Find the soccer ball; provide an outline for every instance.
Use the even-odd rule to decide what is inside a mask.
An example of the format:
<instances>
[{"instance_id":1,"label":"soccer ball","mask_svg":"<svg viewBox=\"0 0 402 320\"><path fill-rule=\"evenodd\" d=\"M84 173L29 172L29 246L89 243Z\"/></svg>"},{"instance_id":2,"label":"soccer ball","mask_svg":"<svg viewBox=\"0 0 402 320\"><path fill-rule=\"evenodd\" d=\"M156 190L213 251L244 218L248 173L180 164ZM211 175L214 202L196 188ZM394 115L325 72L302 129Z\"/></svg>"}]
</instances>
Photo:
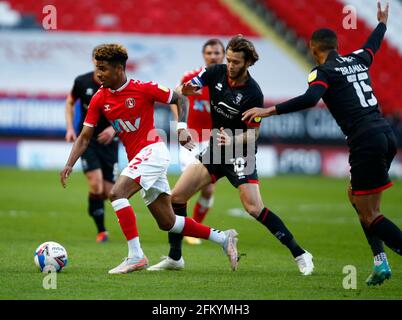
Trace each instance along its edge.
<instances>
[{"instance_id":1,"label":"soccer ball","mask_svg":"<svg viewBox=\"0 0 402 320\"><path fill-rule=\"evenodd\" d=\"M53 271L60 272L67 264L68 259L67 252L63 246L58 243L49 241L41 244L35 251L34 260L36 265L40 270L42 272L48 273Z\"/></svg>"}]
</instances>

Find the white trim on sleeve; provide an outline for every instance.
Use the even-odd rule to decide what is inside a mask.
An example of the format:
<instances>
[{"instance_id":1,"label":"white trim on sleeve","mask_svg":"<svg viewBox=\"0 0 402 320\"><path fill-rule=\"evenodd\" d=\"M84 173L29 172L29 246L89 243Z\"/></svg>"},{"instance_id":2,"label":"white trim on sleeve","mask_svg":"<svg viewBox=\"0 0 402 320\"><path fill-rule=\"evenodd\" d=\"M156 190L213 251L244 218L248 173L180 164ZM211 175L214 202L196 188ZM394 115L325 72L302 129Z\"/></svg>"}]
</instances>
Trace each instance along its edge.
<instances>
[{"instance_id":1,"label":"white trim on sleeve","mask_svg":"<svg viewBox=\"0 0 402 320\"><path fill-rule=\"evenodd\" d=\"M167 104L170 104L173 96L173 90L169 88L170 93L169 94L168 101L167 99Z\"/></svg>"}]
</instances>

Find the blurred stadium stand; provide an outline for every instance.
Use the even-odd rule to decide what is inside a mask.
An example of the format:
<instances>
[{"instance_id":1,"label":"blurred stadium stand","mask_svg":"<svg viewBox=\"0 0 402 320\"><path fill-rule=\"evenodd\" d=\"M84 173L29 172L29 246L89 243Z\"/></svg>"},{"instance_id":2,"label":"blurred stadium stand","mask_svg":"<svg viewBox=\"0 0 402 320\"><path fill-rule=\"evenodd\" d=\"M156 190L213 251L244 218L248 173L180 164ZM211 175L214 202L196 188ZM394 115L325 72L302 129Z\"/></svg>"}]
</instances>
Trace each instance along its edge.
<instances>
[{"instance_id":1,"label":"blurred stadium stand","mask_svg":"<svg viewBox=\"0 0 402 320\"><path fill-rule=\"evenodd\" d=\"M314 63L308 52L307 43L312 32L319 27L330 27L338 32L342 53L352 52L362 45L376 23L375 14L376 1L360 0L235 0L206 0L200 1L164 0L0 0L0 59L10 62L2 66L3 75L0 79L0 165L17 165L24 168L51 168L59 166L70 146L61 141L64 136L64 99L71 87L74 77L91 69L90 52L95 45L106 42L121 42L128 48L130 57L127 66L129 76L143 80L153 80L173 87L183 73L202 64L200 49L204 41L210 37L219 37L226 43L231 36L240 33L252 39L260 55L260 61L250 71L262 88L267 105L301 94L307 87L306 75ZM259 147L260 174L289 173L324 174L342 176L348 174L347 155L344 137L326 108L314 108L307 111L266 119L261 126L260 141L270 144ZM402 147L401 97L402 71L402 2L391 1L391 16L385 42L377 56L372 72L375 91L383 110L393 125ZM269 36L265 38L232 6L232 2L241 2L263 27L274 33L279 40ZM344 4L352 4L358 10L358 30L346 30L342 28ZM45 5L54 5L57 10L57 30L47 32L42 29L43 9ZM171 117L168 107L157 107L155 119L156 126L169 132L168 124ZM398 160L393 168L393 175L402 176L402 161ZM299 61L290 52L295 49L299 52Z\"/></svg>"},{"instance_id":2,"label":"blurred stadium stand","mask_svg":"<svg viewBox=\"0 0 402 320\"><path fill-rule=\"evenodd\" d=\"M353 52L362 46L376 24L375 13L376 1L371 1L353 0L333 0L329 1L315 0L293 0L289 6L289 2L278 0L259 0L248 2L260 11L264 11L268 21L276 25L276 29L284 34L302 51L308 56L307 45L311 35L318 28L327 27L337 31L340 45L340 53L345 54ZM395 1L392 5L390 21L386 37L379 52L376 57L376 61L371 71L375 91L384 113L401 115L402 104L400 94L402 79L402 72L395 72L402 69L402 38L398 34L402 29L402 4ZM357 29L345 29L342 23L346 14L342 12L345 5L353 5L357 10L358 14Z\"/></svg>"},{"instance_id":3,"label":"blurred stadium stand","mask_svg":"<svg viewBox=\"0 0 402 320\"><path fill-rule=\"evenodd\" d=\"M117 2L113 0L87 0L83 1L69 0L8 0L14 10L28 16L35 16L39 24L42 16L42 8L46 5L53 4L58 10L58 29L65 31L103 31L108 32L113 31L137 33L166 34L211 35L232 35L234 25L238 32L248 36L256 35L252 29L243 23L239 17L233 14L223 5L218 1L211 0L195 1L171 0L149 0L143 1L121 0Z\"/></svg>"}]
</instances>

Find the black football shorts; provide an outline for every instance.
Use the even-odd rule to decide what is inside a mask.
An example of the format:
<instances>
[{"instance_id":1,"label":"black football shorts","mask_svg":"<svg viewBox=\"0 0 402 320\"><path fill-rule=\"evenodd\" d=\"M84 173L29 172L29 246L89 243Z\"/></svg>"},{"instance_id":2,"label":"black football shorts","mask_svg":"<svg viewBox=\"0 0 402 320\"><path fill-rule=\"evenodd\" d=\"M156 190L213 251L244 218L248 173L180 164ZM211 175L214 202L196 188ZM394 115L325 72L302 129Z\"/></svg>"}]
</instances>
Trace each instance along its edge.
<instances>
[{"instance_id":1,"label":"black football shorts","mask_svg":"<svg viewBox=\"0 0 402 320\"><path fill-rule=\"evenodd\" d=\"M207 169L211 177L213 184L222 177L226 177L232 185L236 188L242 184L249 183L259 184L257 171L256 166L256 161L255 154L246 157L244 156L240 156L230 157L226 160L220 157L218 159L214 159L210 146L205 151L198 156L198 158L203 164Z\"/></svg>"},{"instance_id":2,"label":"black football shorts","mask_svg":"<svg viewBox=\"0 0 402 320\"><path fill-rule=\"evenodd\" d=\"M103 179L113 183L117 180L118 166L118 142L114 141L108 145L104 145L99 143L92 138L88 146L88 147L81 157L82 166L84 173L98 169L102 169Z\"/></svg>"},{"instance_id":3,"label":"black football shorts","mask_svg":"<svg viewBox=\"0 0 402 320\"><path fill-rule=\"evenodd\" d=\"M392 162L397 152L397 145L396 138L392 131L386 131L377 133L353 143L349 146L350 148L349 163L351 167L351 186L353 195L366 195L380 192L392 186L388 172Z\"/></svg>"}]
</instances>

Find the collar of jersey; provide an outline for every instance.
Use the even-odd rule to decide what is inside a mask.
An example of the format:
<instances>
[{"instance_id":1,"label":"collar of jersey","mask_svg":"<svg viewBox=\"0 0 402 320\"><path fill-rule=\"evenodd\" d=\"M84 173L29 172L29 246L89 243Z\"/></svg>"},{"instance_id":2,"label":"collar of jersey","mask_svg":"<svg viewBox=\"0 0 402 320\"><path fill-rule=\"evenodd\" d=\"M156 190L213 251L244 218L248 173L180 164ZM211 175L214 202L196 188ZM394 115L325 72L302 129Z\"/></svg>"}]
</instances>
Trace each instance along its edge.
<instances>
[{"instance_id":1,"label":"collar of jersey","mask_svg":"<svg viewBox=\"0 0 402 320\"><path fill-rule=\"evenodd\" d=\"M339 55L339 53L335 50L331 50L333 51L330 51L327 57L326 62L333 60L335 60Z\"/></svg>"},{"instance_id":2,"label":"collar of jersey","mask_svg":"<svg viewBox=\"0 0 402 320\"><path fill-rule=\"evenodd\" d=\"M109 88L109 90L111 93L120 92L126 88L130 81L131 80L127 78L127 81L119 88L115 90L113 90Z\"/></svg>"}]
</instances>

